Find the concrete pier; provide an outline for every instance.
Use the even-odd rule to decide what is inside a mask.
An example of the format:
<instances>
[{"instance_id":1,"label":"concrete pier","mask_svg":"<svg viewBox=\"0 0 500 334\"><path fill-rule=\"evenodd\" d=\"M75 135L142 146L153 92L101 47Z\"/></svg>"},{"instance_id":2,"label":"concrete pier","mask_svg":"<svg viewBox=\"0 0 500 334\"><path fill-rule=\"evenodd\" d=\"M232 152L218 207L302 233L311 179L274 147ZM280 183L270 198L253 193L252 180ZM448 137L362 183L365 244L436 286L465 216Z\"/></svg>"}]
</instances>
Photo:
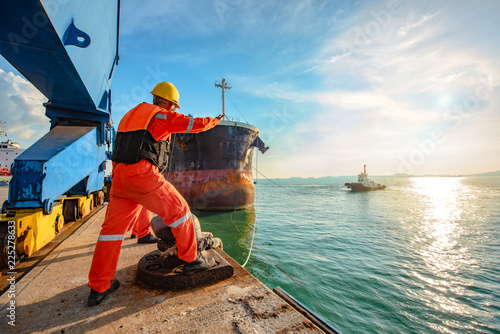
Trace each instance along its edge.
<instances>
[{"instance_id":1,"label":"concrete pier","mask_svg":"<svg viewBox=\"0 0 500 334\"><path fill-rule=\"evenodd\" d=\"M234 267L234 276L221 282L193 289L173 292L169 291L152 290L140 284L136 279L138 261L146 254L156 249L156 244L137 244L137 239L130 239L128 234L123 244L116 275L121 284L120 288L105 299L99 306L87 308L87 299L90 290L86 284L95 245L105 213L105 205L21 279L13 284L0 298L0 333L218 333L323 333L309 320L284 301L222 251L217 250L220 255Z\"/></svg>"}]
</instances>

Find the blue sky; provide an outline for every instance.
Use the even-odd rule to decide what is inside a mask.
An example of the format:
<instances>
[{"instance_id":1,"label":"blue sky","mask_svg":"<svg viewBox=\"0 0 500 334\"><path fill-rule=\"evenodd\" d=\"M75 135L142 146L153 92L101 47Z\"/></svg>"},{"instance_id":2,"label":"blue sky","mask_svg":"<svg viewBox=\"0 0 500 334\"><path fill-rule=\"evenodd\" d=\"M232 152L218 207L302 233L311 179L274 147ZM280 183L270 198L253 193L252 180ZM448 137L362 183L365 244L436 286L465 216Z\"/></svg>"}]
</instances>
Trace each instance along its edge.
<instances>
[{"instance_id":1,"label":"blue sky","mask_svg":"<svg viewBox=\"0 0 500 334\"><path fill-rule=\"evenodd\" d=\"M220 89L214 88L214 82L225 78L231 85L226 102L226 113L259 127L262 139L271 147L264 155L259 154L257 168L268 177L351 175L359 173L366 162L370 175L390 175L399 172L417 174L464 174L500 170L500 19L500 1L238 1L189 1L122 1L120 36L120 61L112 81L113 119L116 124L125 112L140 102L152 100L149 92L157 81L172 81L180 91L181 112L202 116L218 116L221 108ZM46 100L3 59L0 63L0 100L8 114L1 113L10 137L28 147L49 129L42 104Z\"/></svg>"}]
</instances>

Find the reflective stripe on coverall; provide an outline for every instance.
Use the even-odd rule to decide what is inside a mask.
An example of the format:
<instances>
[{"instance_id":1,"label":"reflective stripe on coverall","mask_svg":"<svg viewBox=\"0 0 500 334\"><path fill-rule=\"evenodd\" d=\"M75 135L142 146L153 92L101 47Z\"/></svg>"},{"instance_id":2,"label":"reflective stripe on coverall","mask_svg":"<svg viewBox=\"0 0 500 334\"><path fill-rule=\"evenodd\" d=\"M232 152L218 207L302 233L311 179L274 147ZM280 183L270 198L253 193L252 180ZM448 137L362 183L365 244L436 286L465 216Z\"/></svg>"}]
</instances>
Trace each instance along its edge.
<instances>
[{"instance_id":1,"label":"reflective stripe on coverall","mask_svg":"<svg viewBox=\"0 0 500 334\"><path fill-rule=\"evenodd\" d=\"M126 232L134 226L143 208L155 213L171 228L176 240L179 258L187 262L191 262L197 258L198 253L194 227L189 207L186 201L170 183L161 174L158 167L144 159L134 164L117 163L113 165L112 185L105 218L96 246L89 275L88 286L98 292L103 292L108 289L115 274L122 243ZM147 128L157 141L169 139L171 133L197 133L211 129L220 122L216 119L208 117L204 118L195 118L166 110L154 105L143 103L130 111L123 117L118 129L122 131L130 131Z\"/></svg>"}]
</instances>

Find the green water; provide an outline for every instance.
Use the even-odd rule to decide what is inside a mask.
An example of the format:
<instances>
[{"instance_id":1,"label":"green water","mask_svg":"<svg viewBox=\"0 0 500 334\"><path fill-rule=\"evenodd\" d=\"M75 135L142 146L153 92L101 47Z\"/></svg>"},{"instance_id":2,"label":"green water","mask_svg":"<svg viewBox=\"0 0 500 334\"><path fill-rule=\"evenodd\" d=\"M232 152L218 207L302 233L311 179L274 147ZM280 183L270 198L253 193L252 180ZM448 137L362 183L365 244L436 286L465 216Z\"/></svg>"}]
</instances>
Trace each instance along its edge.
<instances>
[{"instance_id":1,"label":"green water","mask_svg":"<svg viewBox=\"0 0 500 334\"><path fill-rule=\"evenodd\" d=\"M223 240L225 252L242 265L247 260L255 227L256 232L252 251L245 268L270 288L279 286L343 333L500 333L500 177L374 179L389 186L386 190L366 193L353 193L342 186L345 180L335 179L319 183L312 178L308 184L276 184L260 181L256 186L255 206L248 210L219 213L195 212L200 220L203 230L212 232Z\"/></svg>"}]
</instances>

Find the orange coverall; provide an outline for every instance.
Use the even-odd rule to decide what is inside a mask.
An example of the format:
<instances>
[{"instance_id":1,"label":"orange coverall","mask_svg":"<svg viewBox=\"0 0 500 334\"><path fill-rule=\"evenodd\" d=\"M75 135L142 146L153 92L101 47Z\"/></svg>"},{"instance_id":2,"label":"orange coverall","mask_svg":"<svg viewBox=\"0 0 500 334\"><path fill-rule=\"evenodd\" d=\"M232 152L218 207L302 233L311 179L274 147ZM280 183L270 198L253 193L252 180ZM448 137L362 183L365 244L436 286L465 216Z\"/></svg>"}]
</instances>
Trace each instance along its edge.
<instances>
[{"instance_id":1,"label":"orange coverall","mask_svg":"<svg viewBox=\"0 0 500 334\"><path fill-rule=\"evenodd\" d=\"M189 206L182 196L161 174L158 167L147 160L143 159L134 164L113 163L112 186L110 192L110 197L105 217L96 246L89 274L88 287L100 293L106 291L110 286L115 274L122 243L126 234L136 222L143 208L155 213L170 227L175 238L179 258L187 262L192 262L197 258L198 254L194 227ZM145 110L140 114L136 114L138 119L146 119L144 112L156 113L148 124L147 129L157 141L170 139L170 133L197 133L211 129L218 124L219 120L211 117L197 118L166 110L157 106L146 103L142 103L127 113L123 118L118 128L118 132L123 123L135 121L129 115L139 107Z\"/></svg>"},{"instance_id":2,"label":"orange coverall","mask_svg":"<svg viewBox=\"0 0 500 334\"><path fill-rule=\"evenodd\" d=\"M132 235L136 235L139 239L145 236L150 233L150 226L151 220L153 216L152 212L151 212L144 207L143 207L137 219L137 223L132 226Z\"/></svg>"}]
</instances>

